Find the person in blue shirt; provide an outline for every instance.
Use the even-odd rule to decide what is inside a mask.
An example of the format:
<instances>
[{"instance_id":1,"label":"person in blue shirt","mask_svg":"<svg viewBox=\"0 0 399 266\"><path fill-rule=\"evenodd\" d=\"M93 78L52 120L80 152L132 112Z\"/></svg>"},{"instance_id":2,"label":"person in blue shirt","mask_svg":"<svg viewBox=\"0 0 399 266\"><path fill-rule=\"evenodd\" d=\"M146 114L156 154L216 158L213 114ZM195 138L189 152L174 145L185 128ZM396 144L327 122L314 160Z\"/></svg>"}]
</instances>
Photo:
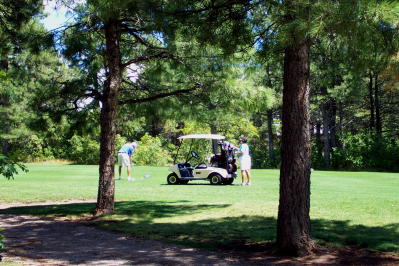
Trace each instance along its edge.
<instances>
[{"instance_id":1,"label":"person in blue shirt","mask_svg":"<svg viewBox=\"0 0 399 266\"><path fill-rule=\"evenodd\" d=\"M127 167L128 182L132 180L131 173L131 157L135 150L138 145L136 142L130 142L125 144L124 144L120 150L118 152L118 158L119 172L119 176L118 180L122 179L121 171L123 166Z\"/></svg>"},{"instance_id":2,"label":"person in blue shirt","mask_svg":"<svg viewBox=\"0 0 399 266\"><path fill-rule=\"evenodd\" d=\"M238 154L238 160L240 165L242 180L241 186L247 185L251 185L251 177L250 173L251 165L251 158L248 144L247 143L247 138L245 137L241 137L240 140L240 144L239 148L236 149L236 154ZM245 177L247 180L247 182L245 182Z\"/></svg>"}]
</instances>

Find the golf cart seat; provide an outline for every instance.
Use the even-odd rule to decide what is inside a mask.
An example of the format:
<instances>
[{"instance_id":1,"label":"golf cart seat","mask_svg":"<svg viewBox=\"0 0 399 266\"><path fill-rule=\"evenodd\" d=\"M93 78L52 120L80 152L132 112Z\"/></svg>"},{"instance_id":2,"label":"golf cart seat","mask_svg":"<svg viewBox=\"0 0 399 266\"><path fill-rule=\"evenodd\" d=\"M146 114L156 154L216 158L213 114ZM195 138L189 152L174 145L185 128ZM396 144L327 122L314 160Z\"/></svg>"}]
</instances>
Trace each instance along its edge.
<instances>
[{"instance_id":1,"label":"golf cart seat","mask_svg":"<svg viewBox=\"0 0 399 266\"><path fill-rule=\"evenodd\" d=\"M180 176L184 178L185 177L193 177L193 168L190 163L186 162L184 163L179 163L177 164L180 174Z\"/></svg>"}]
</instances>

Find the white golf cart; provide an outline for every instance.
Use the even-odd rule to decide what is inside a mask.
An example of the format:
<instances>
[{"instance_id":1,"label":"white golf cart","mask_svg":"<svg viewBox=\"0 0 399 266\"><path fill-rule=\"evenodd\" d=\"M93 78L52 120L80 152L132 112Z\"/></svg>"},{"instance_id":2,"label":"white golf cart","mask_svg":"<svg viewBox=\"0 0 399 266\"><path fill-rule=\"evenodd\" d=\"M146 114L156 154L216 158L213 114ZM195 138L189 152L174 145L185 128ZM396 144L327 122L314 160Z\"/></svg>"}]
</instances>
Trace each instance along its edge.
<instances>
[{"instance_id":1,"label":"white golf cart","mask_svg":"<svg viewBox=\"0 0 399 266\"><path fill-rule=\"evenodd\" d=\"M223 184L228 185L232 184L237 175L236 171L237 171L236 161L234 157L234 148L227 142L222 141L226 138L222 135L208 134L195 134L191 135L187 135L177 138L181 141L176 154L174 162L174 165L170 166L168 170L172 172L167 177L167 184L186 184L191 180L209 180L210 184L215 185ZM209 164L202 162L191 166L190 160L194 158L198 159L200 158L196 152L192 150L193 142L199 139L218 140L218 152L211 157ZM191 139L191 144L187 155L184 162L176 162L180 149L185 139Z\"/></svg>"}]
</instances>

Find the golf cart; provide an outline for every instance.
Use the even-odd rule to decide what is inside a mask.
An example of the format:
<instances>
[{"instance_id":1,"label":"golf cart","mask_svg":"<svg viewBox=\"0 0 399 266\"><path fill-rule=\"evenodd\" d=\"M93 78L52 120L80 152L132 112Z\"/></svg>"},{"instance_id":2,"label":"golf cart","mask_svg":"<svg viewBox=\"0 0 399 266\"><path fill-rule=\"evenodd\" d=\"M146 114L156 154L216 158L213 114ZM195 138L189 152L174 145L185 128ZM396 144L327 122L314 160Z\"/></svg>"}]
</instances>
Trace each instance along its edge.
<instances>
[{"instance_id":1,"label":"golf cart","mask_svg":"<svg viewBox=\"0 0 399 266\"><path fill-rule=\"evenodd\" d=\"M223 184L228 185L232 184L237 175L237 169L233 146L224 141L225 137L221 135L209 134L195 134L191 135L187 135L177 138L181 141L174 159L174 165L170 166L168 170L172 172L167 177L167 184L186 184L191 180L209 180L210 184L215 185ZM209 164L201 161L199 163L191 165L190 160L195 159L200 160L199 155L194 151L192 149L194 141L199 140L199 139L218 140L218 152L212 155L209 161ZM191 139L191 142L189 150L184 162L176 162L180 149L185 139Z\"/></svg>"}]
</instances>

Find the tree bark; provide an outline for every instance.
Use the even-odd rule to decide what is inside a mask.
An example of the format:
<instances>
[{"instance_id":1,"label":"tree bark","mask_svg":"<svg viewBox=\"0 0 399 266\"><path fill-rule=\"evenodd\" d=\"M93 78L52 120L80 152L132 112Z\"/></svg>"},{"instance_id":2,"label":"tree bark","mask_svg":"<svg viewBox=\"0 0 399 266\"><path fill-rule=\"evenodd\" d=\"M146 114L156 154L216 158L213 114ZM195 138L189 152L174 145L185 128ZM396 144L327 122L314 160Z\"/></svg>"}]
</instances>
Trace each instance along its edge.
<instances>
[{"instance_id":1,"label":"tree bark","mask_svg":"<svg viewBox=\"0 0 399 266\"><path fill-rule=\"evenodd\" d=\"M315 248L315 243L310 236L310 218L309 214L310 206L310 154L311 150L309 124L309 43L305 41L285 48L283 87L282 142L282 163L280 171L280 192L277 227L277 247L282 253L301 256L312 253Z\"/></svg>"},{"instance_id":2,"label":"tree bark","mask_svg":"<svg viewBox=\"0 0 399 266\"><path fill-rule=\"evenodd\" d=\"M380 95L378 81L378 75L375 76L374 85L374 90L375 96L374 94L375 106L375 111L376 133L379 135L383 134L382 133L382 125L380 107L380 102L379 98Z\"/></svg>"},{"instance_id":3,"label":"tree bark","mask_svg":"<svg viewBox=\"0 0 399 266\"><path fill-rule=\"evenodd\" d=\"M268 110L267 113L267 117L268 135L268 152L270 161L274 164L275 162L274 145L273 126L273 110Z\"/></svg>"},{"instance_id":4,"label":"tree bark","mask_svg":"<svg viewBox=\"0 0 399 266\"><path fill-rule=\"evenodd\" d=\"M371 72L369 74L369 94L370 112L370 124L369 122L370 131L372 131L374 129L375 125L375 115L374 117L375 111L374 103L373 88L373 76Z\"/></svg>"},{"instance_id":5,"label":"tree bark","mask_svg":"<svg viewBox=\"0 0 399 266\"><path fill-rule=\"evenodd\" d=\"M160 135L162 133L164 126L164 122L161 118L156 115L154 115L154 116L150 118L150 130L149 132L152 137L156 137Z\"/></svg>"},{"instance_id":6,"label":"tree bark","mask_svg":"<svg viewBox=\"0 0 399 266\"><path fill-rule=\"evenodd\" d=\"M336 147L336 113L337 111L336 100L328 95L328 91L325 87L321 87L321 94L325 96L325 100L322 106L323 130L323 136L324 162L327 168L331 166L331 155L332 147Z\"/></svg>"},{"instance_id":7,"label":"tree bark","mask_svg":"<svg viewBox=\"0 0 399 266\"><path fill-rule=\"evenodd\" d=\"M337 104L336 99L332 98L331 97L330 106L330 147L332 152L332 148L337 146L337 137L336 133L337 133L336 127L337 121L336 123L337 109Z\"/></svg>"},{"instance_id":8,"label":"tree bark","mask_svg":"<svg viewBox=\"0 0 399 266\"><path fill-rule=\"evenodd\" d=\"M327 99L325 103L324 102L322 107L323 125L323 139L324 161L325 167L329 167L330 165L330 154L331 148L330 133L331 135L330 126L330 116L329 111L330 113L329 99Z\"/></svg>"},{"instance_id":9,"label":"tree bark","mask_svg":"<svg viewBox=\"0 0 399 266\"><path fill-rule=\"evenodd\" d=\"M316 123L316 143L321 145L321 124L318 120Z\"/></svg>"},{"instance_id":10,"label":"tree bark","mask_svg":"<svg viewBox=\"0 0 399 266\"><path fill-rule=\"evenodd\" d=\"M0 133L4 134L8 134L10 132L9 123L6 122L9 118L9 114L6 112L0 112L0 121L2 126L1 131ZM8 52L9 52L5 47L2 52L0 58L0 70L6 72L8 72L9 67L8 56ZM8 139L2 138L0 138L1 144L1 148L3 155L7 155L9 151L9 143ZM0 107L5 107L9 105L9 97L3 96L5 97L0 97Z\"/></svg>"},{"instance_id":11,"label":"tree bark","mask_svg":"<svg viewBox=\"0 0 399 266\"><path fill-rule=\"evenodd\" d=\"M212 150L213 154L219 153L218 152L218 140L216 140L212 139ZM218 134L217 128L215 124L211 122L210 126L211 132L211 134Z\"/></svg>"},{"instance_id":12,"label":"tree bark","mask_svg":"<svg viewBox=\"0 0 399 266\"><path fill-rule=\"evenodd\" d=\"M100 126L101 124L100 143L100 151L99 184L97 202L96 207L94 211L94 215L110 214L114 212L114 195L115 191L114 170L115 158L114 160L115 141L116 127L115 123L117 114L118 92L122 80L121 75L119 37L118 29L116 20L110 20L105 25L105 32L106 46L105 53L107 68L107 78L104 84L104 88L102 98L101 117Z\"/></svg>"}]
</instances>

